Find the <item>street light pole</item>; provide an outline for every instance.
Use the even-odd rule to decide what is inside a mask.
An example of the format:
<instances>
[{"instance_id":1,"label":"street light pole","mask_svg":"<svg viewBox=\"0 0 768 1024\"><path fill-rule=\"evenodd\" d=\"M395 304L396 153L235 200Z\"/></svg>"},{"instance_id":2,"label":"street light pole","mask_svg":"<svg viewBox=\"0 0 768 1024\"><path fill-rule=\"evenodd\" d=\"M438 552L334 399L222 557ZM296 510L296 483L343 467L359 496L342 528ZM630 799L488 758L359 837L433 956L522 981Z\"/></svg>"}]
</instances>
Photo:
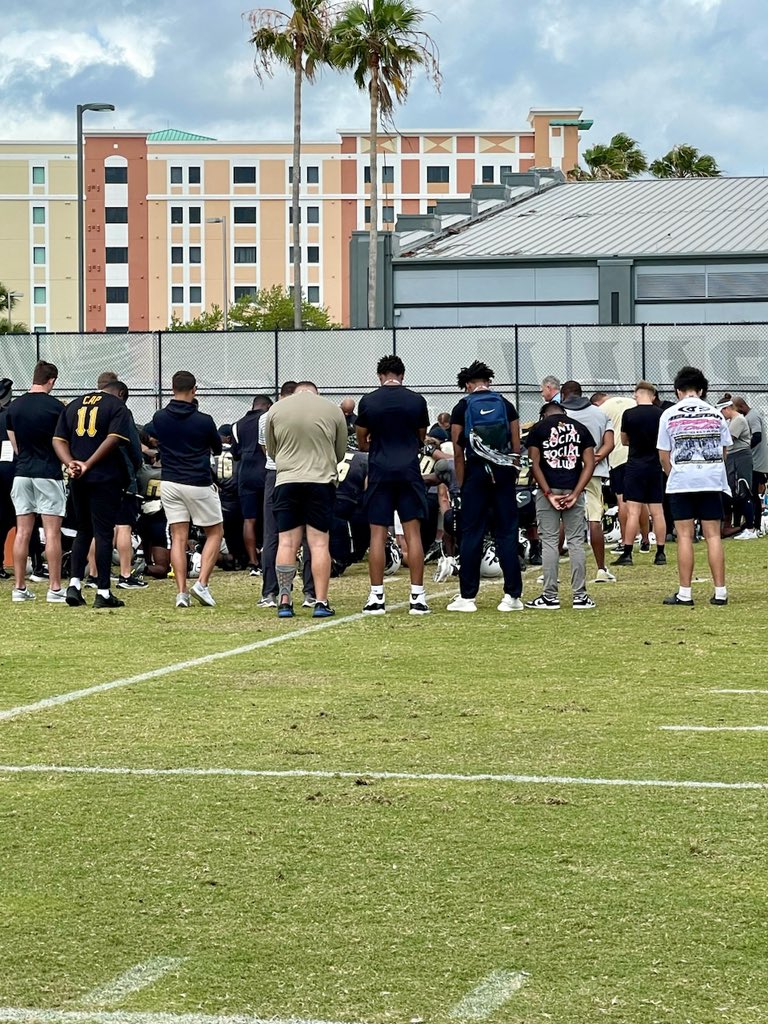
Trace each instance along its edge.
<instances>
[{"instance_id":1,"label":"street light pole","mask_svg":"<svg viewBox=\"0 0 768 1024\"><path fill-rule=\"evenodd\" d=\"M83 335L85 328L85 246L84 165L83 126L83 111L115 111L114 105L103 103L77 104L77 185L78 229L78 332Z\"/></svg>"},{"instance_id":2,"label":"street light pole","mask_svg":"<svg viewBox=\"0 0 768 1024\"><path fill-rule=\"evenodd\" d=\"M206 219L206 223L218 223L222 225L222 241L223 255L222 259L223 279L223 330L228 332L228 260L227 237L227 221L226 217L215 217Z\"/></svg>"}]
</instances>

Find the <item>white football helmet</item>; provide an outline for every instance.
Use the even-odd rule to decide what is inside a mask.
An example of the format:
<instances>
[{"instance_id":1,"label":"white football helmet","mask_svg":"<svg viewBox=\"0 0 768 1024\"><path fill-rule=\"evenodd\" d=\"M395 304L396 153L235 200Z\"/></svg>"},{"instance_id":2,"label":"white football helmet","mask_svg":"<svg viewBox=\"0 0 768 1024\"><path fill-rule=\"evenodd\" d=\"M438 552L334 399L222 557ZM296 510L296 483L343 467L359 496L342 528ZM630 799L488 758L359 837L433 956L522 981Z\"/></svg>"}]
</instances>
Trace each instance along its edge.
<instances>
[{"instance_id":1,"label":"white football helmet","mask_svg":"<svg viewBox=\"0 0 768 1024\"><path fill-rule=\"evenodd\" d=\"M397 543L391 537L387 540L385 555L385 565L384 576L391 576L397 573L402 564L402 553Z\"/></svg>"},{"instance_id":2,"label":"white football helmet","mask_svg":"<svg viewBox=\"0 0 768 1024\"><path fill-rule=\"evenodd\" d=\"M488 544L485 549L480 564L480 576L483 578L497 578L503 575L501 566L493 544Z\"/></svg>"}]
</instances>

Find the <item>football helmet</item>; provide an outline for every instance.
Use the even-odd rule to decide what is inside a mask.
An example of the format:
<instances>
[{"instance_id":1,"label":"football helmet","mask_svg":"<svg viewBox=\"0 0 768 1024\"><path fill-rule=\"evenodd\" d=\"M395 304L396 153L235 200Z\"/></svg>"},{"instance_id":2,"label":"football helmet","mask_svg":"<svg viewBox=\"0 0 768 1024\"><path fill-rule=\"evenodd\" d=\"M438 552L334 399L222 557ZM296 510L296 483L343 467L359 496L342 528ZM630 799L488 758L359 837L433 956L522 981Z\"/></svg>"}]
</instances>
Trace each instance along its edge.
<instances>
[{"instance_id":1,"label":"football helmet","mask_svg":"<svg viewBox=\"0 0 768 1024\"><path fill-rule=\"evenodd\" d=\"M485 549L480 564L480 576L483 578L497 578L503 575L501 566L493 544L488 544Z\"/></svg>"}]
</instances>

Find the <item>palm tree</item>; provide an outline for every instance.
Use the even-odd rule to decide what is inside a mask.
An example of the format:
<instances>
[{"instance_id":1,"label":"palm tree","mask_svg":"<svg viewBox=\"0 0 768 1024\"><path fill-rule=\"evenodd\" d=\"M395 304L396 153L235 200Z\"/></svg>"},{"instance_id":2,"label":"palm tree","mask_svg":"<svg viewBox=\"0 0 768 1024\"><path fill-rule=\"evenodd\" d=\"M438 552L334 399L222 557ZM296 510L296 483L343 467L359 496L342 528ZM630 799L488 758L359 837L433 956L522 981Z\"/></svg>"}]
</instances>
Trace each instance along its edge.
<instances>
[{"instance_id":1,"label":"palm tree","mask_svg":"<svg viewBox=\"0 0 768 1024\"><path fill-rule=\"evenodd\" d=\"M654 177L663 178L715 177L723 174L718 166L715 158L707 154L700 154L697 148L687 144L677 144L665 156L652 162L649 169Z\"/></svg>"},{"instance_id":2,"label":"palm tree","mask_svg":"<svg viewBox=\"0 0 768 1024\"><path fill-rule=\"evenodd\" d=\"M376 292L378 221L378 128L380 119L383 124L392 125L395 103L403 104L407 97L413 73L417 67L424 67L438 90L440 85L439 55L434 41L421 27L425 14L408 0L353 0L343 11L334 29L331 56L334 65L341 69L351 69L355 83L359 89L368 91L370 100L370 213L368 301L368 325L376 327Z\"/></svg>"},{"instance_id":3,"label":"palm tree","mask_svg":"<svg viewBox=\"0 0 768 1024\"><path fill-rule=\"evenodd\" d=\"M269 8L254 9L246 14L252 30L251 41L256 51L254 69L261 82L265 76L271 77L274 64L284 65L294 72L294 89L293 167L292 176L293 263L294 329L302 329L301 237L300 228L302 82L313 82L320 68L328 62L329 36L332 12L328 0L291 0L292 12L288 14Z\"/></svg>"},{"instance_id":4,"label":"palm tree","mask_svg":"<svg viewBox=\"0 0 768 1024\"><path fill-rule=\"evenodd\" d=\"M622 180L634 177L648 170L647 160L635 140L625 133L618 133L613 136L608 144L597 144L584 152L584 160L589 170L576 167L568 174L572 180Z\"/></svg>"},{"instance_id":5,"label":"palm tree","mask_svg":"<svg viewBox=\"0 0 768 1024\"><path fill-rule=\"evenodd\" d=\"M16 306L17 300L11 291L0 281L0 312L5 312L6 314Z\"/></svg>"}]
</instances>

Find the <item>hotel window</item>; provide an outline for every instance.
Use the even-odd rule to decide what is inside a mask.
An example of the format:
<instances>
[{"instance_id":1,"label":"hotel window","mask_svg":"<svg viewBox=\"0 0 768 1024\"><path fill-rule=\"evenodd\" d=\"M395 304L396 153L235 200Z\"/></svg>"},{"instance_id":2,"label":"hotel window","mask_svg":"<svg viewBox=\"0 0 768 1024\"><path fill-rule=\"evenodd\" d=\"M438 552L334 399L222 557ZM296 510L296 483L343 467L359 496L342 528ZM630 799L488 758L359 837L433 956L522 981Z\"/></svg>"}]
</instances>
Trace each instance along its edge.
<instances>
[{"instance_id":1,"label":"hotel window","mask_svg":"<svg viewBox=\"0 0 768 1024\"><path fill-rule=\"evenodd\" d=\"M307 298L308 302L315 304L320 303L320 290L319 286L312 285L307 288Z\"/></svg>"},{"instance_id":2,"label":"hotel window","mask_svg":"<svg viewBox=\"0 0 768 1024\"><path fill-rule=\"evenodd\" d=\"M34 328L35 333L42 334L43 334L47 333L47 329L45 326L37 325Z\"/></svg>"},{"instance_id":3,"label":"hotel window","mask_svg":"<svg viewBox=\"0 0 768 1024\"><path fill-rule=\"evenodd\" d=\"M500 180L504 181L503 180L503 176L506 174L510 174L514 171L511 165L504 165L500 167Z\"/></svg>"},{"instance_id":4,"label":"hotel window","mask_svg":"<svg viewBox=\"0 0 768 1024\"><path fill-rule=\"evenodd\" d=\"M32 183L35 185L44 185L46 180L45 175L45 167L41 166L36 166L32 168Z\"/></svg>"},{"instance_id":5,"label":"hotel window","mask_svg":"<svg viewBox=\"0 0 768 1024\"><path fill-rule=\"evenodd\" d=\"M318 224L320 220L320 208L317 206L310 206L306 208L307 210L307 222L310 224Z\"/></svg>"},{"instance_id":6,"label":"hotel window","mask_svg":"<svg viewBox=\"0 0 768 1024\"><path fill-rule=\"evenodd\" d=\"M257 212L256 207L234 207L234 224L256 224L257 220Z\"/></svg>"},{"instance_id":7,"label":"hotel window","mask_svg":"<svg viewBox=\"0 0 768 1024\"><path fill-rule=\"evenodd\" d=\"M482 173L481 177L482 183L494 183L494 167L486 165L482 167Z\"/></svg>"},{"instance_id":8,"label":"hotel window","mask_svg":"<svg viewBox=\"0 0 768 1024\"><path fill-rule=\"evenodd\" d=\"M171 249L171 264L183 264L183 248L180 246L172 246Z\"/></svg>"},{"instance_id":9,"label":"hotel window","mask_svg":"<svg viewBox=\"0 0 768 1024\"><path fill-rule=\"evenodd\" d=\"M105 222L108 224L128 224L128 207L105 207Z\"/></svg>"},{"instance_id":10,"label":"hotel window","mask_svg":"<svg viewBox=\"0 0 768 1024\"><path fill-rule=\"evenodd\" d=\"M182 304L184 300L184 291L183 287L178 286L174 286L172 289L171 299L173 304Z\"/></svg>"},{"instance_id":11,"label":"hotel window","mask_svg":"<svg viewBox=\"0 0 768 1024\"><path fill-rule=\"evenodd\" d=\"M105 169L105 184L127 184L128 180L128 170L127 166L107 166Z\"/></svg>"},{"instance_id":12,"label":"hotel window","mask_svg":"<svg viewBox=\"0 0 768 1024\"><path fill-rule=\"evenodd\" d=\"M195 304L200 304L202 300L202 290L200 286L190 286L190 303Z\"/></svg>"},{"instance_id":13,"label":"hotel window","mask_svg":"<svg viewBox=\"0 0 768 1024\"><path fill-rule=\"evenodd\" d=\"M119 303L123 304L128 303L129 299L128 297L129 293L128 287L121 286L119 287L106 287L106 303Z\"/></svg>"},{"instance_id":14,"label":"hotel window","mask_svg":"<svg viewBox=\"0 0 768 1024\"><path fill-rule=\"evenodd\" d=\"M170 166L170 184L183 184L183 171L182 167L178 166Z\"/></svg>"},{"instance_id":15,"label":"hotel window","mask_svg":"<svg viewBox=\"0 0 768 1024\"><path fill-rule=\"evenodd\" d=\"M256 264L257 260L257 246L234 246L234 264Z\"/></svg>"},{"instance_id":16,"label":"hotel window","mask_svg":"<svg viewBox=\"0 0 768 1024\"><path fill-rule=\"evenodd\" d=\"M128 264L128 247L106 247L105 254L105 262L108 264Z\"/></svg>"},{"instance_id":17,"label":"hotel window","mask_svg":"<svg viewBox=\"0 0 768 1024\"><path fill-rule=\"evenodd\" d=\"M306 175L304 180L308 184L319 184L319 166L313 165L305 168ZM291 166L288 170L288 176L289 184L293 184L293 167Z\"/></svg>"},{"instance_id":18,"label":"hotel window","mask_svg":"<svg viewBox=\"0 0 768 1024\"><path fill-rule=\"evenodd\" d=\"M201 264L201 247L197 246L190 246L189 249L189 264Z\"/></svg>"},{"instance_id":19,"label":"hotel window","mask_svg":"<svg viewBox=\"0 0 768 1024\"><path fill-rule=\"evenodd\" d=\"M188 216L190 224L201 224L201 207L195 206L190 206L188 209Z\"/></svg>"},{"instance_id":20,"label":"hotel window","mask_svg":"<svg viewBox=\"0 0 768 1024\"><path fill-rule=\"evenodd\" d=\"M383 223L388 224L395 223L395 210L394 206L389 205L385 205L382 210Z\"/></svg>"},{"instance_id":21,"label":"hotel window","mask_svg":"<svg viewBox=\"0 0 768 1024\"><path fill-rule=\"evenodd\" d=\"M129 328L126 324L125 326L107 326L104 333L111 334L129 334Z\"/></svg>"},{"instance_id":22,"label":"hotel window","mask_svg":"<svg viewBox=\"0 0 768 1024\"><path fill-rule=\"evenodd\" d=\"M200 184L201 180L201 168L198 166L192 166L188 168L188 184Z\"/></svg>"},{"instance_id":23,"label":"hotel window","mask_svg":"<svg viewBox=\"0 0 768 1024\"><path fill-rule=\"evenodd\" d=\"M33 249L33 263L36 265L44 265L46 262L46 251L44 246L35 246Z\"/></svg>"},{"instance_id":24,"label":"hotel window","mask_svg":"<svg viewBox=\"0 0 768 1024\"><path fill-rule=\"evenodd\" d=\"M233 169L233 184L256 184L256 166L235 166Z\"/></svg>"},{"instance_id":25,"label":"hotel window","mask_svg":"<svg viewBox=\"0 0 768 1024\"><path fill-rule=\"evenodd\" d=\"M395 179L394 174L394 167L389 165L385 165L381 167L381 181L385 184L394 184ZM369 184L371 183L371 170L369 165L364 168L364 183Z\"/></svg>"},{"instance_id":26,"label":"hotel window","mask_svg":"<svg viewBox=\"0 0 768 1024\"><path fill-rule=\"evenodd\" d=\"M310 264L318 264L320 261L320 251L319 246L308 246L307 251L307 262Z\"/></svg>"},{"instance_id":27,"label":"hotel window","mask_svg":"<svg viewBox=\"0 0 768 1024\"><path fill-rule=\"evenodd\" d=\"M235 301L245 298L255 298L258 293L258 287L254 285L248 285L244 286L235 286L234 291L234 297Z\"/></svg>"},{"instance_id":28,"label":"hotel window","mask_svg":"<svg viewBox=\"0 0 768 1024\"><path fill-rule=\"evenodd\" d=\"M171 207L171 224L183 224L183 207Z\"/></svg>"},{"instance_id":29,"label":"hotel window","mask_svg":"<svg viewBox=\"0 0 768 1024\"><path fill-rule=\"evenodd\" d=\"M450 180L450 172L448 166L429 166L427 169L427 183L436 183L447 184Z\"/></svg>"},{"instance_id":30,"label":"hotel window","mask_svg":"<svg viewBox=\"0 0 768 1024\"><path fill-rule=\"evenodd\" d=\"M46 219L45 214L46 212L44 207L33 207L32 214L33 212L33 224L38 225L43 225L46 223Z\"/></svg>"},{"instance_id":31,"label":"hotel window","mask_svg":"<svg viewBox=\"0 0 768 1024\"><path fill-rule=\"evenodd\" d=\"M46 287L42 286L35 286L34 289L33 299L35 305L45 305L47 297L46 291Z\"/></svg>"}]
</instances>

